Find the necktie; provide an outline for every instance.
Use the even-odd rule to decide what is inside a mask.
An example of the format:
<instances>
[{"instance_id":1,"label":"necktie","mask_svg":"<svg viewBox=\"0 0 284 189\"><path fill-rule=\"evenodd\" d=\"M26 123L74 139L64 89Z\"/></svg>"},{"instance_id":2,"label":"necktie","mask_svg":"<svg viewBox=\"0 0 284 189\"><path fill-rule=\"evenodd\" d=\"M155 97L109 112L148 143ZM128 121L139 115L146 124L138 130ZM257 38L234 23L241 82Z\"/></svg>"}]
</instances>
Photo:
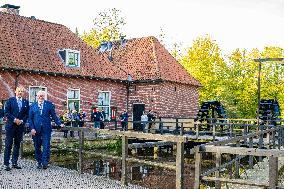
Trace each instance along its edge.
<instances>
[{"instance_id":1,"label":"necktie","mask_svg":"<svg viewBox=\"0 0 284 189\"><path fill-rule=\"evenodd\" d=\"M17 100L19 111L20 111L22 107L22 103L21 99L19 99Z\"/></svg>"},{"instance_id":2,"label":"necktie","mask_svg":"<svg viewBox=\"0 0 284 189\"><path fill-rule=\"evenodd\" d=\"M42 114L43 107L43 103L40 103L39 106L40 114Z\"/></svg>"}]
</instances>

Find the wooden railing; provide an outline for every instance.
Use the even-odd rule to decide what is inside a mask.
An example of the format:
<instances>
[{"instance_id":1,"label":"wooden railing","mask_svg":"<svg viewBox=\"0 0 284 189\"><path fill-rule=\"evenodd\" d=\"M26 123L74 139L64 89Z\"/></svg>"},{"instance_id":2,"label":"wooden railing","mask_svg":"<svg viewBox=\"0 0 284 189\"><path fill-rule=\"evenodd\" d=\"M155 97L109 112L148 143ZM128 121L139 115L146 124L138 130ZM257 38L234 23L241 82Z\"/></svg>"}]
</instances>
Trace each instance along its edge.
<instances>
[{"instance_id":1,"label":"wooden railing","mask_svg":"<svg viewBox=\"0 0 284 189\"><path fill-rule=\"evenodd\" d=\"M284 151L279 150L282 145L283 147L284 138L283 127L269 126L259 126L257 131L253 133L247 133L246 135L240 136L225 140L203 145L197 146L195 148L195 183L194 188L196 189L200 188L201 181L215 182L215 188L221 188L221 183L231 183L245 185L266 187L273 188L280 188L284 186L278 186L278 166L278 157L284 157ZM269 158L269 182L257 182L253 180L249 180L239 179L240 175L239 173L240 167L240 159L245 158L243 157L248 156L248 164L249 168L253 168L253 157L255 156L259 157L260 162L264 156ZM202 160L202 154L209 153L215 156L215 163L216 167L208 170L203 173L201 172L202 168L201 164ZM235 171L234 178L229 178L221 177L222 171L231 169L233 163L235 167ZM225 158L221 157L225 155L232 154L236 156L233 160L222 162ZM256 148L254 148L254 142L258 138ZM264 143L264 139L267 139L267 144ZM241 145L247 147L240 147ZM264 137L266 134L266 138Z\"/></svg>"},{"instance_id":2,"label":"wooden railing","mask_svg":"<svg viewBox=\"0 0 284 189\"><path fill-rule=\"evenodd\" d=\"M225 165L235 163L237 171L239 167L238 161L245 155L249 155L249 164L251 168L253 165L252 156L271 156L271 166L275 166L275 162L277 157L284 155L276 149L272 149L268 152L262 148L264 145L264 135L269 134L270 145L274 148L278 145L279 149L283 142L283 130L281 127L267 126L259 126L254 124L257 120L234 120L230 119L226 121L214 119L214 121L210 120L206 123L194 122L194 120L170 121L159 121L153 122L156 126L151 133L136 132L132 130L128 131L120 131L118 122L114 123L108 122L106 125L106 129L98 129L92 128L93 124L92 122L86 122L85 125L90 127L85 127L81 128L75 127L66 127L61 130L70 130L79 132L78 163L78 172L82 173L83 161L84 163L83 154L87 152L84 150L85 134L87 132L112 135L121 137L122 143L122 156L121 154L122 168L121 181L122 185L127 185L127 167L129 162L133 162L144 163L150 165L162 167L176 171L176 188L179 189L184 188L184 144L190 140L194 140L199 138L205 133L210 134L212 137L211 142L206 145L195 147L195 188L199 188L201 180L216 181L218 187L220 182L229 182L231 179L220 178L220 169L224 167L221 163L221 158L223 153L233 154L237 154L237 158L236 158L230 162L225 162ZM149 161L128 157L128 138L151 140L157 140L171 142L175 144L177 149L176 156L176 160L175 164L168 162L158 163L160 162ZM201 173L201 165L202 153L206 152L211 153L217 153L216 160L216 168L208 171L207 173ZM253 140L258 137L258 150L253 149ZM178 135L165 135L164 129L177 132L171 132ZM201 129L206 124L210 124L210 130L204 131L204 133ZM213 141L219 136L227 136L226 138L220 141ZM263 185L256 183L249 183L249 181L245 184L254 185ZM240 180L236 179L230 182L236 182L243 183ZM189 131L192 131L189 135L182 135ZM250 148L243 148L238 146L245 145ZM209 177L213 172L216 177ZM232 147L229 143L234 145L237 147ZM0 145L0 153L2 149L2 145ZM275 179L269 183L275 183ZM134 122L129 121L129 125ZM222 125L224 129L220 129ZM236 170L236 178L238 174ZM269 186L265 184L262 186Z\"/></svg>"}]
</instances>

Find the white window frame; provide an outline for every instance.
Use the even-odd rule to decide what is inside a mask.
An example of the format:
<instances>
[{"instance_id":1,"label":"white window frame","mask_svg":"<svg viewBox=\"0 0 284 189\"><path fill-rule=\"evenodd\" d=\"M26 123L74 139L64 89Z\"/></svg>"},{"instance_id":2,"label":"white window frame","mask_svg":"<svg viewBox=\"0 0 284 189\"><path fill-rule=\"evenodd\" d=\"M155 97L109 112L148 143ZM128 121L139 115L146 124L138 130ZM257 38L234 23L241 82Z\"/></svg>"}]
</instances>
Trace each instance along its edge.
<instances>
[{"instance_id":1,"label":"white window frame","mask_svg":"<svg viewBox=\"0 0 284 189\"><path fill-rule=\"evenodd\" d=\"M78 108L77 112L80 108L81 102L81 93L80 89L70 88L67 90L66 96L67 98L67 109L70 110L71 110L69 107L69 101L78 101ZM73 100L73 98L69 98L68 93L70 91L78 91L79 93L78 94L78 98L74 98Z\"/></svg>"},{"instance_id":2,"label":"white window frame","mask_svg":"<svg viewBox=\"0 0 284 189\"><path fill-rule=\"evenodd\" d=\"M32 104L33 103L31 99L31 89L34 88L40 88L41 90L44 89L45 93L45 100L47 100L47 87L41 86L29 86L29 103ZM35 101L34 102L38 101L37 100L36 95L35 97Z\"/></svg>"},{"instance_id":3,"label":"white window frame","mask_svg":"<svg viewBox=\"0 0 284 189\"><path fill-rule=\"evenodd\" d=\"M98 108L101 109L106 107L108 108L108 112L104 112L106 113L106 115L105 119L110 120L111 114L111 108L110 110L111 106L111 91L98 91L98 99L97 97L98 102L97 105L98 103ZM109 93L109 96L108 105L101 105L99 104L100 100L99 98L100 94L101 93Z\"/></svg>"},{"instance_id":4,"label":"white window frame","mask_svg":"<svg viewBox=\"0 0 284 189\"><path fill-rule=\"evenodd\" d=\"M68 49L64 49L65 51L65 65L69 67L80 67L80 51L76 50ZM75 65L69 65L69 59L68 54L70 53L74 53L78 54L78 64L74 66Z\"/></svg>"}]
</instances>

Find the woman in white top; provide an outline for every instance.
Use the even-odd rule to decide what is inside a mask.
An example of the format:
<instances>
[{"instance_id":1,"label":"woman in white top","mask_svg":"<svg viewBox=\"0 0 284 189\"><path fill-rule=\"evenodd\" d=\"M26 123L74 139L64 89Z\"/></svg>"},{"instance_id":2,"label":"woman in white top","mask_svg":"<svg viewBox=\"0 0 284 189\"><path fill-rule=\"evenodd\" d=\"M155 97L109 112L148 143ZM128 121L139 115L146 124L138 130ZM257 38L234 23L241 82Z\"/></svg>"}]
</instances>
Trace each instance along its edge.
<instances>
[{"instance_id":1,"label":"woman in white top","mask_svg":"<svg viewBox=\"0 0 284 189\"><path fill-rule=\"evenodd\" d=\"M148 132L148 128L146 128L148 124L147 125L148 121L148 117L147 114L143 111L143 113L141 117L141 123L143 131L144 132Z\"/></svg>"}]
</instances>

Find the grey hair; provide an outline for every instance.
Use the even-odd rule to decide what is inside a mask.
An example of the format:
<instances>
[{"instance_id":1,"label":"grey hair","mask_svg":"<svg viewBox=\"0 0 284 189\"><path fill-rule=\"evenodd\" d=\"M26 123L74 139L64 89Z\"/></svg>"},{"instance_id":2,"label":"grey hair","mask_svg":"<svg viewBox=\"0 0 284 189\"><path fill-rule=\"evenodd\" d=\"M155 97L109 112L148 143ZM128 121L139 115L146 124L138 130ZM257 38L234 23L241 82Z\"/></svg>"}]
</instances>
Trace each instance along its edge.
<instances>
[{"instance_id":1,"label":"grey hair","mask_svg":"<svg viewBox=\"0 0 284 189\"><path fill-rule=\"evenodd\" d=\"M41 90L37 92L37 96L40 95L46 95L46 92L42 90Z\"/></svg>"}]
</instances>

